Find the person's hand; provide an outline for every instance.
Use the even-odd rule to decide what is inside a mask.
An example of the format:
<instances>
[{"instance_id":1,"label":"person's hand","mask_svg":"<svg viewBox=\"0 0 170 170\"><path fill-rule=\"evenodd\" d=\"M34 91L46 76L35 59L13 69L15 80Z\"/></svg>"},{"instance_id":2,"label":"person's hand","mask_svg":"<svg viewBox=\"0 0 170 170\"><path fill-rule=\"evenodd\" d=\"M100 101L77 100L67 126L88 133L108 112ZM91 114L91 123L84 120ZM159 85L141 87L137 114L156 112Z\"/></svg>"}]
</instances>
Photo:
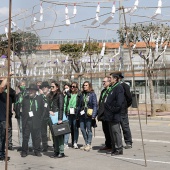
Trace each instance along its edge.
<instances>
[{"instance_id":1,"label":"person's hand","mask_svg":"<svg viewBox=\"0 0 170 170\"><path fill-rule=\"evenodd\" d=\"M60 120L59 119L58 124L61 124L62 122L62 120Z\"/></svg>"},{"instance_id":2,"label":"person's hand","mask_svg":"<svg viewBox=\"0 0 170 170\"><path fill-rule=\"evenodd\" d=\"M53 111L49 111L50 115L54 116L55 115Z\"/></svg>"}]
</instances>

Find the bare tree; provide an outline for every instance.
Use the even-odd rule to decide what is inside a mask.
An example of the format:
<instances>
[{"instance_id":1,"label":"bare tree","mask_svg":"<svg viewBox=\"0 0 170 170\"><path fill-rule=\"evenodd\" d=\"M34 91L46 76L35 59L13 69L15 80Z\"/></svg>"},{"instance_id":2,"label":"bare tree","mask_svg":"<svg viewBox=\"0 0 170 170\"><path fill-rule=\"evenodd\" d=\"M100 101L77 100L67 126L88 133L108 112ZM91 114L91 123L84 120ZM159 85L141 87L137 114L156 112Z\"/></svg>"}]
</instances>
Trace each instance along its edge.
<instances>
[{"instance_id":1,"label":"bare tree","mask_svg":"<svg viewBox=\"0 0 170 170\"><path fill-rule=\"evenodd\" d=\"M150 23L149 25L145 25L139 24L141 25L135 24L136 25L130 27L122 28L118 30L119 40L122 45L126 44L130 49L130 51L134 54L138 54L144 61L145 59L146 67L146 71L148 79L150 95L151 105L151 116L155 116L155 111L154 104L155 102L153 81L154 73L154 69L156 65L156 63L165 52L170 41L170 28L168 25L158 24L154 24ZM140 41L143 41L145 44L145 50L143 51L140 50L135 48L136 47L136 43Z\"/></svg>"}]
</instances>

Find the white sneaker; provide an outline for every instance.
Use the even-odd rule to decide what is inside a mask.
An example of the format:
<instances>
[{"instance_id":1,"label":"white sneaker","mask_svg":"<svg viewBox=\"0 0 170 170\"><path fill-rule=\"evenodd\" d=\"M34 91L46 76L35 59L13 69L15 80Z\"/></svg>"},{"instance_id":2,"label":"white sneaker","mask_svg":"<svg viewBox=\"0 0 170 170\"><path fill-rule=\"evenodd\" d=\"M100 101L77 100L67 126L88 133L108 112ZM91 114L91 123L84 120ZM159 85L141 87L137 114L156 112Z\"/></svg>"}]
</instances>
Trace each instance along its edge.
<instances>
[{"instance_id":1,"label":"white sneaker","mask_svg":"<svg viewBox=\"0 0 170 170\"><path fill-rule=\"evenodd\" d=\"M92 149L91 145L87 144L85 148L83 149L86 151L90 151L91 147Z\"/></svg>"},{"instance_id":2,"label":"white sneaker","mask_svg":"<svg viewBox=\"0 0 170 170\"><path fill-rule=\"evenodd\" d=\"M74 143L74 149L78 149L77 143Z\"/></svg>"},{"instance_id":3,"label":"white sneaker","mask_svg":"<svg viewBox=\"0 0 170 170\"><path fill-rule=\"evenodd\" d=\"M69 146L65 144L64 145L64 149L69 149Z\"/></svg>"},{"instance_id":4,"label":"white sneaker","mask_svg":"<svg viewBox=\"0 0 170 170\"><path fill-rule=\"evenodd\" d=\"M84 150L86 146L87 145L83 145L81 148L80 146L80 150Z\"/></svg>"}]
</instances>

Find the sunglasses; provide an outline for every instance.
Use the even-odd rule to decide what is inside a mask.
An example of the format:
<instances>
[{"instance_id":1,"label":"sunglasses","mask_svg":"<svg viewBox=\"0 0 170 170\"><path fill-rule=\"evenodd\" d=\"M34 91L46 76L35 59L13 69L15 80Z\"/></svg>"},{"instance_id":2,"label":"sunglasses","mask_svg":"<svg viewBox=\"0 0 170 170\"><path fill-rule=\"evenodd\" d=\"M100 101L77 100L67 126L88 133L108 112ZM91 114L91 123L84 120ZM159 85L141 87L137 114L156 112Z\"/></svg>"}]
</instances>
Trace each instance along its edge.
<instances>
[{"instance_id":1,"label":"sunglasses","mask_svg":"<svg viewBox=\"0 0 170 170\"><path fill-rule=\"evenodd\" d=\"M54 88L56 86L50 86L50 88Z\"/></svg>"},{"instance_id":2,"label":"sunglasses","mask_svg":"<svg viewBox=\"0 0 170 170\"><path fill-rule=\"evenodd\" d=\"M85 86L89 86L87 85L82 85Z\"/></svg>"},{"instance_id":3,"label":"sunglasses","mask_svg":"<svg viewBox=\"0 0 170 170\"><path fill-rule=\"evenodd\" d=\"M76 86L71 86L71 88L76 88Z\"/></svg>"}]
</instances>

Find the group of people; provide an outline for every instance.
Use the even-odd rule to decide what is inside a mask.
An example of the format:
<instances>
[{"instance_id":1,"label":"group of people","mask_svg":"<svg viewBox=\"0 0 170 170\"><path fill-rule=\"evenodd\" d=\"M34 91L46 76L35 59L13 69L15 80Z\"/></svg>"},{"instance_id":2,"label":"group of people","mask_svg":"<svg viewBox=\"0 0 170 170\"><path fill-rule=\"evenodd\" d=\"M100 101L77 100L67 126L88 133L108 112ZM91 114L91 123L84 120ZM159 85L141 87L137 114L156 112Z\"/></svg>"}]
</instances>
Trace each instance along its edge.
<instances>
[{"instance_id":1,"label":"group of people","mask_svg":"<svg viewBox=\"0 0 170 170\"><path fill-rule=\"evenodd\" d=\"M122 134L121 129L123 133L125 142L126 144L125 149L132 148L132 141L131 132L129 127L128 114L128 107L131 105L132 99L130 92L130 87L122 81L123 76L120 71L111 74L103 79L103 89L100 96L99 102L97 101L97 97L93 89L91 82L85 81L82 86L82 90L79 89L77 81L64 85L63 91L60 90L60 84L53 80L50 85L47 81L42 82L38 82L35 84L30 84L28 88L26 88L26 81L21 81L19 85L19 92L15 95L15 99L13 99L14 91L12 91L10 95L12 99L10 106L13 102L13 109L18 123L19 131L19 142L20 146L17 151L21 151L21 157L25 157L28 155L28 151L34 150L34 154L39 157L42 156L41 152L48 152L48 142L47 127L48 125L52 135L54 153L50 158L61 158L65 157L64 150L68 148L69 134L57 136L54 135L53 124L51 117L58 113L57 125L63 123L63 117L66 117L71 129L72 143L72 148L78 149L79 127L82 133L84 141L84 145L79 149L86 151L90 151L92 148L92 127L96 127L96 118L102 122L103 131L105 136L105 146L99 149L101 150L105 150L112 155L118 155L123 154ZM2 108L0 112L0 159L5 160L5 132L6 110L6 96L5 92L7 81L6 77L1 81L0 88L0 107ZM11 125L8 130L13 127ZM12 146L9 145L10 150Z\"/></svg>"}]
</instances>

